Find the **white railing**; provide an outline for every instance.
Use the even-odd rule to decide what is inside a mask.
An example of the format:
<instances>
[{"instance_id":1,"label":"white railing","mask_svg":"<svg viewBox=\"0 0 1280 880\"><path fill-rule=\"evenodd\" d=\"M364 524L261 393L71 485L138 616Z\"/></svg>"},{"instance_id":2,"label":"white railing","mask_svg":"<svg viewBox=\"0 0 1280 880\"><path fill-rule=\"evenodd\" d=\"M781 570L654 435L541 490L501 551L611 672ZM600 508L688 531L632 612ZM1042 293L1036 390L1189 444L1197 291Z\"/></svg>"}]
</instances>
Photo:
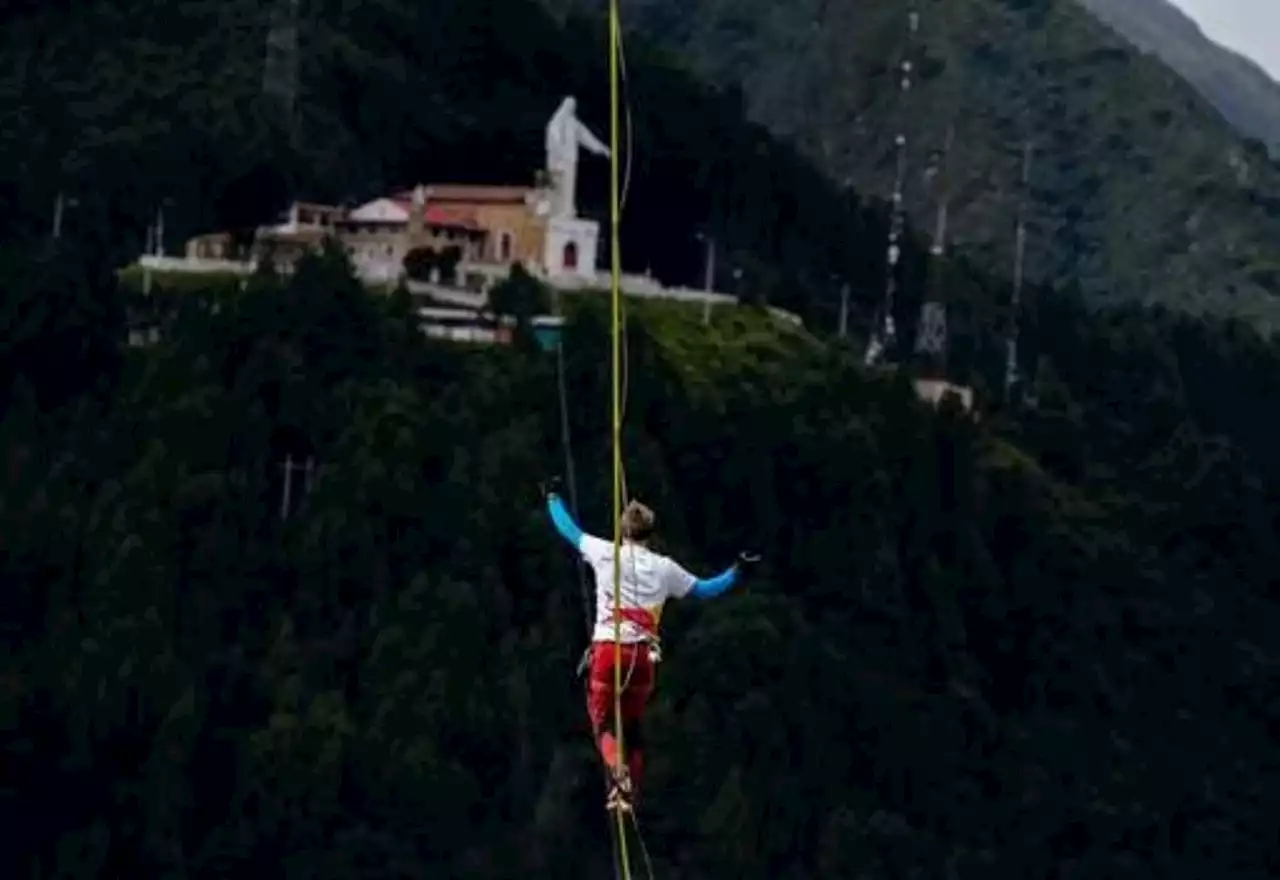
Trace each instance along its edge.
<instances>
[{"instance_id":1,"label":"white railing","mask_svg":"<svg viewBox=\"0 0 1280 880\"><path fill-rule=\"evenodd\" d=\"M150 255L142 255L137 262L141 267L154 271L180 273L203 274L229 273L244 275L252 274L257 268L257 260L243 261L209 258L177 257Z\"/></svg>"},{"instance_id":2,"label":"white railing","mask_svg":"<svg viewBox=\"0 0 1280 880\"><path fill-rule=\"evenodd\" d=\"M623 274L620 279L620 287L624 295L643 298L658 298L703 303L737 304L738 300L736 296L717 292L685 287L666 287L650 276ZM610 277L602 272L590 277L571 275L552 276L549 280L552 285L567 292L593 291L609 288Z\"/></svg>"},{"instance_id":3,"label":"white railing","mask_svg":"<svg viewBox=\"0 0 1280 880\"><path fill-rule=\"evenodd\" d=\"M454 321L463 323L484 322L496 322L508 327L513 327L517 324L514 316L506 315L492 316L484 315L474 310L439 307L419 307L416 312L420 318L438 321Z\"/></svg>"},{"instance_id":4,"label":"white railing","mask_svg":"<svg viewBox=\"0 0 1280 880\"><path fill-rule=\"evenodd\" d=\"M424 334L429 337L455 341L485 344L506 344L510 342L510 331L504 328L486 328L482 327L436 324L423 324L422 330Z\"/></svg>"},{"instance_id":5,"label":"white railing","mask_svg":"<svg viewBox=\"0 0 1280 880\"><path fill-rule=\"evenodd\" d=\"M257 270L259 263L256 259L241 261L211 258L142 255L137 264L152 271L173 273L250 275ZM628 296L710 304L736 305L739 299L732 295L684 287L668 288L649 276L623 275L621 280L622 292ZM429 296L439 301L473 309L484 308L489 300L486 293L478 293L459 288L406 279L406 287L411 293ZM561 276L549 280L554 286L566 292L580 292L599 289L610 282L606 275L598 272L595 277ZM387 283L397 280L400 274L384 263L355 265L358 278L369 283ZM483 264L460 264L459 272L469 271L483 274L494 280L500 280L507 269ZM770 314L801 327L803 322L797 315L774 307L769 307ZM282 261L275 268L284 275L292 272L292 266Z\"/></svg>"},{"instance_id":6,"label":"white railing","mask_svg":"<svg viewBox=\"0 0 1280 880\"><path fill-rule=\"evenodd\" d=\"M438 301L476 310L484 308L488 301L487 295L483 293L475 293L462 289L408 279L404 279L406 288L413 295L428 296Z\"/></svg>"}]
</instances>

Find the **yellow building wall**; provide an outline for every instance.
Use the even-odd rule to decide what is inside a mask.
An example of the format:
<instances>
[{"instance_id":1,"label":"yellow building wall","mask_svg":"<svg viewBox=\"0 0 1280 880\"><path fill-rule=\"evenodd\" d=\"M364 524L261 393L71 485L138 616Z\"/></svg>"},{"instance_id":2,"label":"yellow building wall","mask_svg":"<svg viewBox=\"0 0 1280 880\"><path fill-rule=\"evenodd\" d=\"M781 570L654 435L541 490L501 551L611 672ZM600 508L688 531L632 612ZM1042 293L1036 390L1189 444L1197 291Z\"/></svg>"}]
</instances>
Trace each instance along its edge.
<instances>
[{"instance_id":1,"label":"yellow building wall","mask_svg":"<svg viewBox=\"0 0 1280 880\"><path fill-rule=\"evenodd\" d=\"M477 222L487 233L486 240L478 258L478 262L511 264L518 261L528 265L541 265L546 232L546 222L534 213L532 207L524 204L481 203L468 206L474 210ZM502 237L504 233L510 236L511 252L507 259L503 259L501 248Z\"/></svg>"}]
</instances>

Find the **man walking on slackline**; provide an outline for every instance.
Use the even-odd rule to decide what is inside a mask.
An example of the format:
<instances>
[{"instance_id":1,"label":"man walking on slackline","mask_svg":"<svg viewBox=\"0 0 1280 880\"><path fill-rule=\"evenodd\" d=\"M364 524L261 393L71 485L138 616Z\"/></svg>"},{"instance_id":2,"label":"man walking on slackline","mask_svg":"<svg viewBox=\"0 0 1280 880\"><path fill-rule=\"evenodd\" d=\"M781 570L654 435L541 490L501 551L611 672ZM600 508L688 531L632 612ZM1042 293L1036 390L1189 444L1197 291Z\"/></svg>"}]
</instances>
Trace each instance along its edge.
<instances>
[{"instance_id":1,"label":"man walking on slackline","mask_svg":"<svg viewBox=\"0 0 1280 880\"><path fill-rule=\"evenodd\" d=\"M558 480L543 488L549 515L559 534L576 549L593 570L596 583L596 620L589 654L587 708L593 736L613 781L606 807L611 810L631 810L643 770L642 713L654 686L660 616L666 599L693 596L707 599L723 593L737 581L743 565L758 561L758 557L744 552L736 563L709 580L697 578L671 559L651 550L648 545L654 532L655 518L653 511L633 499L621 515L620 606L615 617L621 621L621 707L626 766L618 761L618 744L614 730L615 669L614 544L581 531L556 491Z\"/></svg>"}]
</instances>

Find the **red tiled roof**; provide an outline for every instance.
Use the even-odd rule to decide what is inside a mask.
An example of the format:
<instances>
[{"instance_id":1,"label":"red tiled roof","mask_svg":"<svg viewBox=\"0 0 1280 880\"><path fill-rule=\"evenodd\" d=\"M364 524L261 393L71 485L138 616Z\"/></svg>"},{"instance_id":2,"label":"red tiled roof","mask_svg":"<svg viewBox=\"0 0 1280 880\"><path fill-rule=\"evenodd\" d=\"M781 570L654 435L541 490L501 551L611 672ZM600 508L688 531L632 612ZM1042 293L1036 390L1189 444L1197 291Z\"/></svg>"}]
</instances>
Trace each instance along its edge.
<instances>
[{"instance_id":1,"label":"red tiled roof","mask_svg":"<svg viewBox=\"0 0 1280 880\"><path fill-rule=\"evenodd\" d=\"M427 203L424 220L427 225L481 231L482 227L477 222L472 212L452 207L448 207Z\"/></svg>"},{"instance_id":2,"label":"red tiled roof","mask_svg":"<svg viewBox=\"0 0 1280 880\"><path fill-rule=\"evenodd\" d=\"M519 186L451 185L433 185L427 188L427 200L501 203L523 203L532 188Z\"/></svg>"},{"instance_id":3,"label":"red tiled roof","mask_svg":"<svg viewBox=\"0 0 1280 880\"><path fill-rule=\"evenodd\" d=\"M429 200L425 206L424 221L427 225L475 231L483 231L473 212L461 207L433 204ZM399 193L388 198L408 213L412 213L412 197Z\"/></svg>"}]
</instances>

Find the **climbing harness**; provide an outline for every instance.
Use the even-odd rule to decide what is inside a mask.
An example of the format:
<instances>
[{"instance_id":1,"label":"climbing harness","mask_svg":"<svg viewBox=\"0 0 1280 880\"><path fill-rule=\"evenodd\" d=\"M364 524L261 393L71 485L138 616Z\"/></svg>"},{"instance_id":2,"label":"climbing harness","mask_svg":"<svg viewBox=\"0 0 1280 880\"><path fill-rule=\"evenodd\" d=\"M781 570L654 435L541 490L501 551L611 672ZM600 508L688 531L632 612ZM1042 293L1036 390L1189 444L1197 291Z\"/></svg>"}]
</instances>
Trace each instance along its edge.
<instances>
[{"instance_id":1,"label":"climbing harness","mask_svg":"<svg viewBox=\"0 0 1280 880\"><path fill-rule=\"evenodd\" d=\"M624 623L629 622L643 629L643 636L641 643L646 644L649 660L656 665L661 662L662 657L660 640L657 630L656 622L652 613L641 609L624 609L615 615L621 618ZM581 657L576 672L577 677L581 678L586 672L589 666L592 652L592 645L588 644ZM632 673L628 672L628 681Z\"/></svg>"},{"instance_id":2,"label":"climbing harness","mask_svg":"<svg viewBox=\"0 0 1280 880\"><path fill-rule=\"evenodd\" d=\"M647 646L649 658L655 664L660 662L661 655L657 621L656 617L652 612L642 609L621 609L615 611L615 622L620 619L623 623L630 623L641 629L643 636L641 642Z\"/></svg>"}]
</instances>

